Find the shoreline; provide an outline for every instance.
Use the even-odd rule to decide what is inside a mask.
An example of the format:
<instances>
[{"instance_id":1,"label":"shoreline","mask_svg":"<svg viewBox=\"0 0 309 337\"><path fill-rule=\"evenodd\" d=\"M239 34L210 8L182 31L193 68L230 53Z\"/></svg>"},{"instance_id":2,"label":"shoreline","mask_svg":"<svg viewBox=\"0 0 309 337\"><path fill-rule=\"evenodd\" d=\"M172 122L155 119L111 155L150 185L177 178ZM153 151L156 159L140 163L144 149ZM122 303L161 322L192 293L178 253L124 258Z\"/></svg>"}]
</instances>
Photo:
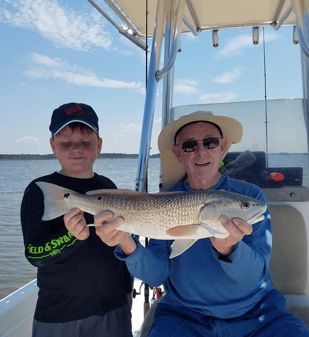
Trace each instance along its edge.
<instances>
[{"instance_id":1,"label":"shoreline","mask_svg":"<svg viewBox=\"0 0 309 337\"><path fill-rule=\"evenodd\" d=\"M57 158L52 154L41 155L39 154L0 154L0 162L3 161L11 161L34 160L56 160ZM113 153L101 153L98 157L97 155L97 160L100 159L138 159L138 154ZM291 153L282 152L278 153L269 153L269 155L309 155L306 153ZM155 158L160 158L160 154L159 153L148 156L150 159ZM255 152L257 151L253 151L253 153Z\"/></svg>"},{"instance_id":2,"label":"shoreline","mask_svg":"<svg viewBox=\"0 0 309 337\"><path fill-rule=\"evenodd\" d=\"M57 160L57 158L52 154L45 155L31 154L22 155L10 154L0 154L0 161L4 161L31 160ZM97 160L100 159L136 159L138 158L138 154L133 154L111 153L101 153L98 157L97 155ZM150 155L149 159L154 158L158 158L161 156L158 154L153 154L155 155Z\"/></svg>"}]
</instances>

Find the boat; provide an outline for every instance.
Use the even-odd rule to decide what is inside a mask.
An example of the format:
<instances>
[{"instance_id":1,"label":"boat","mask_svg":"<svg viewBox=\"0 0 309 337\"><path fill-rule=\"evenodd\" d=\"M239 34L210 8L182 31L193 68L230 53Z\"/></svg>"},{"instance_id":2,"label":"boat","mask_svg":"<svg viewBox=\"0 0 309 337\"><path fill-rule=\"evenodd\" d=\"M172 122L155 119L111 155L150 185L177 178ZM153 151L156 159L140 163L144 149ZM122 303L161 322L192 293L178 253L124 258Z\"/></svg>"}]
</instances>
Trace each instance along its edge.
<instances>
[{"instance_id":1,"label":"boat","mask_svg":"<svg viewBox=\"0 0 309 337\"><path fill-rule=\"evenodd\" d=\"M268 199L273 227L273 252L270 267L275 287L286 297L288 310L296 315L309 327L309 270L308 266L309 256L308 244L309 240L309 159L308 155L309 131L308 81L309 77L309 29L308 24L309 0L165 0L103 0L124 25L119 25L95 0L88 0L89 4L94 7L123 35L138 47L148 52L148 44L151 40L151 53L147 77L147 87L135 189L141 192L147 192L147 173L152 129L158 83L163 81L162 127L182 115L199 110L207 110L239 119L243 124L245 132L241 145L226 156L222 170L227 174L235 178L253 182L262 187ZM284 26L291 27L294 44L299 43L301 51L301 66L303 98L267 100L265 91L265 100L182 106L173 106L173 85L174 67L181 44L180 39L182 34L192 34L196 37L206 32L212 35L213 48L219 46L219 35L229 29L252 28L252 44L259 43L259 32L265 27L272 27L275 31ZM32 320L37 292L36 279L0 301L0 336L30 336ZM146 321L138 335L145 336L155 305L151 306L147 297L150 289L145 285L145 309ZM253 139L261 139L262 147L254 143ZM164 58L162 68L160 60L161 53Z\"/></svg>"}]
</instances>

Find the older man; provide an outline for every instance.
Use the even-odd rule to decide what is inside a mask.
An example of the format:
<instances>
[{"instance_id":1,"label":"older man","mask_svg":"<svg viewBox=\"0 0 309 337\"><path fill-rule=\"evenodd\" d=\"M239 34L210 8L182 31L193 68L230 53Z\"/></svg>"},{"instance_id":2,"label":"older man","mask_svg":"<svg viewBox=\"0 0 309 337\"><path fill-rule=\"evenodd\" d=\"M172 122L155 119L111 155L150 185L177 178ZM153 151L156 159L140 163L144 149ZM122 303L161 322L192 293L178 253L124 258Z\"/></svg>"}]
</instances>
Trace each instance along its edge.
<instances>
[{"instance_id":1,"label":"older man","mask_svg":"<svg viewBox=\"0 0 309 337\"><path fill-rule=\"evenodd\" d=\"M97 227L97 233L105 243L111 246L118 245L115 251L116 256L127 263L128 268L133 275L154 286L164 284L165 295L157 307L154 321L149 336L153 337L192 336L237 336L287 336L309 336L309 332L301 321L285 310L285 298L273 287L269 267L271 252L271 221L267 210L264 221L252 226L241 219L233 220L222 218L222 224L230 234L227 238L223 239L213 237L199 240L185 252L176 258L169 259L173 241L151 240L148 247L144 248L128 234L117 230L120 223L118 219L108 222L112 215L103 213L96 217L95 221L104 225ZM210 112L199 111L183 117L167 125L162 131L159 137L159 147L161 155L163 187L170 191L193 191L199 189L223 190L250 196L266 203L266 199L262 190L255 185L222 176L219 170L220 163L233 143L238 143L242 137L242 125L234 119L222 116L215 116Z\"/></svg>"}]
</instances>

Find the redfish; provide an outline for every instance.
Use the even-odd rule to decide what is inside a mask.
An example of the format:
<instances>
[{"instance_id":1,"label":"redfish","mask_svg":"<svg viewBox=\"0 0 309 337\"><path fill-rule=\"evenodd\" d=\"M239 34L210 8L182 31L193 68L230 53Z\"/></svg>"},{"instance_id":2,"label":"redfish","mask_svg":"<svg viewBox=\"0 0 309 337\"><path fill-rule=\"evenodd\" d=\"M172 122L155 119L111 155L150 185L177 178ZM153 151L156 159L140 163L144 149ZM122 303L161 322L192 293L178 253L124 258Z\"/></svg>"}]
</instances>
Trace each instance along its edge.
<instances>
[{"instance_id":1,"label":"redfish","mask_svg":"<svg viewBox=\"0 0 309 337\"><path fill-rule=\"evenodd\" d=\"M44 214L42 220L47 221L58 217L66 213L73 208L78 208L94 216L105 211L112 211L115 217L121 216L125 221L116 229L133 234L150 238L164 240L175 240L170 258L178 256L195 243L198 239L210 237L225 238L230 234L221 224L220 218L227 217L231 219L240 218L251 224L257 223L265 218L262 214L266 211L266 204L258 200L242 195L224 191L212 190L205 190L190 192L170 192L149 194L126 190L99 190L91 191L86 194L80 194L71 190L47 182L37 182L44 195Z\"/></svg>"}]
</instances>

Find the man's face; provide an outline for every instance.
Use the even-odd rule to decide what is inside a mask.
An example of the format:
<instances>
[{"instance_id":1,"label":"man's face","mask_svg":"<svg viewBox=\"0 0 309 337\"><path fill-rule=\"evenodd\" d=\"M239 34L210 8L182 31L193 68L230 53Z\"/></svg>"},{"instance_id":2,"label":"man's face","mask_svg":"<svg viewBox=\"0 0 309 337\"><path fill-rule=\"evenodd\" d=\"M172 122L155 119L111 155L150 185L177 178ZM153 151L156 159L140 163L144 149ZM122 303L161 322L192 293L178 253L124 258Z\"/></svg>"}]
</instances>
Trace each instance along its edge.
<instances>
[{"instance_id":1,"label":"man's face","mask_svg":"<svg viewBox=\"0 0 309 337\"><path fill-rule=\"evenodd\" d=\"M216 137L221 138L220 134L217 128L211 124L203 122L204 123L196 123L188 125L181 130L177 138L177 144L181 144L185 141L190 140L198 140L198 145L196 151L184 153L182 150L181 146L174 145L172 149L179 162L183 164L187 174L187 180L190 186L195 189L205 189L215 185L220 179L221 175L218 171L220 163L223 157L227 142L226 138L221 139L219 145L216 149L205 149L202 140L207 137Z\"/></svg>"},{"instance_id":2,"label":"man's face","mask_svg":"<svg viewBox=\"0 0 309 337\"><path fill-rule=\"evenodd\" d=\"M53 152L60 162L62 168L61 173L68 176L80 178L89 178L93 176L93 164L96 158L100 153L102 145L102 139L98 137L94 131L90 130L84 130L82 134L81 129L75 129L73 132L68 125L57 134L51 138L50 143Z\"/></svg>"}]
</instances>

